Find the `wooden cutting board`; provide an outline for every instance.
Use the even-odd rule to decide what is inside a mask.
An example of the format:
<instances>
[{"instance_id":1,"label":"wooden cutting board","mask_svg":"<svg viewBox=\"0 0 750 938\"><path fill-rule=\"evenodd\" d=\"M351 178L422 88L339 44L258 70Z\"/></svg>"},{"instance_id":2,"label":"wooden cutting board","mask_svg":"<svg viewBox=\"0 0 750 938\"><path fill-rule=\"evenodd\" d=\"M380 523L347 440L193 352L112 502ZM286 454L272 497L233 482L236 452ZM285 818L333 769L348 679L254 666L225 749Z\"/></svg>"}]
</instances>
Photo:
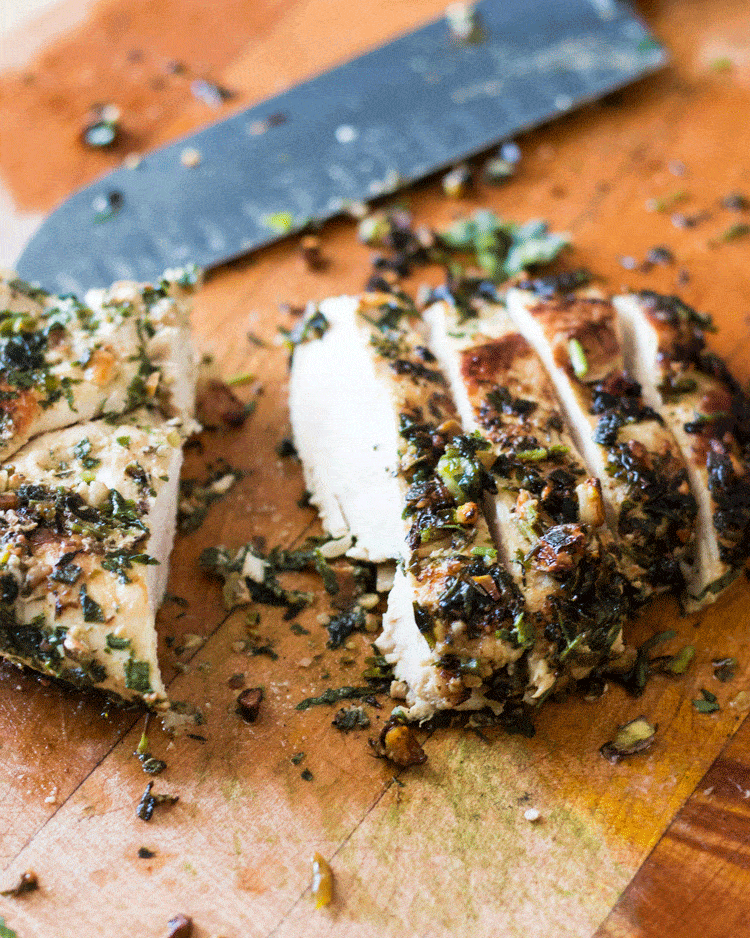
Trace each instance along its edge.
<instances>
[{"instance_id":1,"label":"wooden cutting board","mask_svg":"<svg viewBox=\"0 0 750 938\"><path fill-rule=\"evenodd\" d=\"M0 666L1 887L13 885L23 870L35 870L41 889L20 899L0 898L0 912L19 937L160 936L177 912L194 917L196 938L418 935L556 938L655 936L716 938L750 933L750 730L740 692L750 689L750 588L744 577L711 610L682 619L672 600L658 601L628 631L633 644L669 627L679 633L667 651L694 644L696 661L681 680L657 675L639 700L612 686L599 702L574 698L548 705L539 715L534 739L440 729L424 740L429 762L401 773L373 758L367 742L390 712L367 706L371 730L345 735L330 727L336 708L294 709L299 700L331 687L358 683L368 640L358 634L355 650L328 651L319 618L329 607L315 577L301 578L319 597L293 631L278 610L261 606L261 629L278 658L238 652L246 627L243 613L225 614L217 585L198 572L197 555L208 544L239 545L258 535L286 547L319 530L313 513L296 505L304 489L298 464L276 456L275 447L288 433L285 351L276 343L277 326L289 322L278 306L361 289L369 268L369 250L356 242L353 223L338 221L323 229L324 272L307 272L292 239L212 275L197 303L194 332L200 349L214 352L225 375L253 372L258 382L242 390L258 404L243 430L207 433L189 454L184 475L198 478L221 457L246 475L197 532L179 539L173 553L170 595L160 617L161 658L172 698L198 707L204 723L173 741L152 721L148 731L151 751L169 764L153 788L181 799L145 824L134 813L147 780L133 754L145 724L142 714L112 711L101 717L99 704L5 665ZM417 220L438 225L482 205L516 219L543 217L575 238L570 262L600 272L610 286L676 291L720 326L711 343L747 381L750 326L749 236L721 241L723 232L750 219L721 205L727 194L750 191L750 20L743 0L651 1L641 11L674 54L674 65L657 77L519 140L524 156L517 176L503 188L480 187L463 201L447 200L436 182L420 186L406 197ZM15 204L4 224L19 224L132 152L139 151L260 98L442 13L445 0L374 0L362 5L326 0L166 0L157 6L147 0L109 0L92 8L83 24L46 42L22 68L0 75L0 175ZM118 103L126 137L113 153L86 152L76 137L89 104ZM652 750L612 766L597 753L619 724L642 714L660 727ZM317 849L335 869L336 894L332 906L316 912L309 895L310 857ZM231 677L266 690L259 722L249 726L235 715ZM208 77L236 93L218 112L191 97L190 81ZM624 269L621 257L643 258L657 244L671 248L676 263L645 271ZM691 706L702 687L716 693L722 710L705 716ZM731 655L739 662L733 681L717 682L711 662ZM29 34L49 35L37 22L12 38L17 59ZM527 807L539 809L539 822L524 819Z\"/></svg>"}]
</instances>

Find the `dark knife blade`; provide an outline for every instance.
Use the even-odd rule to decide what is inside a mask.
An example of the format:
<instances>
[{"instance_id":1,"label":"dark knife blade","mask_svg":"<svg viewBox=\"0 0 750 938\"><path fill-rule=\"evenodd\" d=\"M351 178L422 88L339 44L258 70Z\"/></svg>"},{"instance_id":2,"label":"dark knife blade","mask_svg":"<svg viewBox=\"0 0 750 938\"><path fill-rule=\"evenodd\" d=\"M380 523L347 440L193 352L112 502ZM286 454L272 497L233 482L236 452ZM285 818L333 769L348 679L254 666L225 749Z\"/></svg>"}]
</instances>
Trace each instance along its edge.
<instances>
[{"instance_id":1,"label":"dark knife blade","mask_svg":"<svg viewBox=\"0 0 750 938\"><path fill-rule=\"evenodd\" d=\"M618 88L664 65L666 53L622 0L484 0L475 6L484 34L475 45L455 38L444 18L279 95L146 156L135 169L120 168L73 195L47 218L16 263L20 276L58 292L79 292L120 279L153 280L166 268L192 262L207 268L226 262L316 221L341 213L347 202L367 200L388 193ZM186 148L197 152L200 163L191 167L182 162Z\"/></svg>"}]
</instances>

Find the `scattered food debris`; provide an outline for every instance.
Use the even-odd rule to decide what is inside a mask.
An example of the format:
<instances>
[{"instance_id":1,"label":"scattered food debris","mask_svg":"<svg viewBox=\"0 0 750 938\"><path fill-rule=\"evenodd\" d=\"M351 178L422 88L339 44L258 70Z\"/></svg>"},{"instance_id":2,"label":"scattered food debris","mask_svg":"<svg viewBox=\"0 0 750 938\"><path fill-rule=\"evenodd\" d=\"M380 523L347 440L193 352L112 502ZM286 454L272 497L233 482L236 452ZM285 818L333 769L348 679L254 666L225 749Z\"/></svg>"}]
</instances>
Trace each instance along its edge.
<instances>
[{"instance_id":1,"label":"scattered food debris","mask_svg":"<svg viewBox=\"0 0 750 938\"><path fill-rule=\"evenodd\" d=\"M116 190L96 196L92 203L95 223L107 221L119 212L123 206L124 202L124 197L122 193Z\"/></svg>"},{"instance_id":2,"label":"scattered food debris","mask_svg":"<svg viewBox=\"0 0 750 938\"><path fill-rule=\"evenodd\" d=\"M623 686L632 696L640 696L653 673L664 673L676 676L684 674L692 661L695 653L694 645L686 645L674 655L667 655L651 657L650 652L656 647L675 638L677 634L674 630L667 630L656 634L641 644L635 652L631 651L631 657L622 659L620 667L608 669L607 674Z\"/></svg>"},{"instance_id":3,"label":"scattered food debris","mask_svg":"<svg viewBox=\"0 0 750 938\"><path fill-rule=\"evenodd\" d=\"M369 717L363 708L358 706L342 707L337 713L331 724L342 732L348 732L352 730L368 728L371 725Z\"/></svg>"},{"instance_id":4,"label":"scattered food debris","mask_svg":"<svg viewBox=\"0 0 750 938\"><path fill-rule=\"evenodd\" d=\"M152 858L156 856L155 852L143 846L138 849L138 858L143 859L148 859Z\"/></svg>"},{"instance_id":5,"label":"scattered food debris","mask_svg":"<svg viewBox=\"0 0 750 938\"><path fill-rule=\"evenodd\" d=\"M187 168L196 168L202 161L202 155L200 151L193 147L185 147L180 154L180 163Z\"/></svg>"},{"instance_id":6,"label":"scattered food debris","mask_svg":"<svg viewBox=\"0 0 750 938\"><path fill-rule=\"evenodd\" d=\"M220 460L215 464L206 466L207 476L203 480L184 478L180 479L180 497L178 511L178 531L182 534L192 533L201 527L211 506L226 496L232 488L243 476L243 471L232 467L224 460Z\"/></svg>"},{"instance_id":7,"label":"scattered food debris","mask_svg":"<svg viewBox=\"0 0 750 938\"><path fill-rule=\"evenodd\" d=\"M315 908L319 909L330 904L333 898L333 872L327 861L322 857L320 853L315 852L312 859L312 870L313 868L311 890L312 896L315 901Z\"/></svg>"},{"instance_id":8,"label":"scattered food debris","mask_svg":"<svg viewBox=\"0 0 750 938\"><path fill-rule=\"evenodd\" d=\"M733 69L734 65L733 61L728 57L724 56L725 57L719 57L711 61L710 67L713 72L720 73L725 73L730 71Z\"/></svg>"},{"instance_id":9,"label":"scattered food debris","mask_svg":"<svg viewBox=\"0 0 750 938\"><path fill-rule=\"evenodd\" d=\"M251 410L236 397L227 383L220 379L211 377L199 382L197 402L197 417L205 429L230 428L234 429L243 425Z\"/></svg>"},{"instance_id":10,"label":"scattered food debris","mask_svg":"<svg viewBox=\"0 0 750 938\"><path fill-rule=\"evenodd\" d=\"M524 819L530 822L534 823L538 821L541 816L539 811L535 808L529 808L524 811Z\"/></svg>"},{"instance_id":11,"label":"scattered food debris","mask_svg":"<svg viewBox=\"0 0 750 938\"><path fill-rule=\"evenodd\" d=\"M460 198L465 196L468 192L472 183L472 175L471 170L467 164L460 164L445 175L442 180L442 187L446 195L452 198Z\"/></svg>"},{"instance_id":12,"label":"scattered food debris","mask_svg":"<svg viewBox=\"0 0 750 938\"><path fill-rule=\"evenodd\" d=\"M257 720L263 698L263 689L259 687L255 688L246 688L237 698L236 711L247 723L253 723Z\"/></svg>"},{"instance_id":13,"label":"scattered food debris","mask_svg":"<svg viewBox=\"0 0 750 938\"><path fill-rule=\"evenodd\" d=\"M136 812L136 816L143 821L150 821L153 815L155 808L160 805L174 805L179 800L179 796L163 794L152 794L153 782L149 782L139 802Z\"/></svg>"},{"instance_id":14,"label":"scattered food debris","mask_svg":"<svg viewBox=\"0 0 750 938\"><path fill-rule=\"evenodd\" d=\"M484 165L483 174L487 182L496 185L500 185L504 183L516 173L522 154L519 146L513 141L509 141L501 145L495 156L491 157Z\"/></svg>"},{"instance_id":15,"label":"scattered food debris","mask_svg":"<svg viewBox=\"0 0 750 938\"><path fill-rule=\"evenodd\" d=\"M653 744L658 724L651 724L642 716L619 727L614 739L604 744L600 749L601 755L614 765L624 757L647 750Z\"/></svg>"},{"instance_id":16,"label":"scattered food debris","mask_svg":"<svg viewBox=\"0 0 750 938\"><path fill-rule=\"evenodd\" d=\"M312 271L321 271L328 267L329 261L322 255L321 248L321 239L316 235L306 235L301 238L300 245L300 252L307 268Z\"/></svg>"},{"instance_id":17,"label":"scattered food debris","mask_svg":"<svg viewBox=\"0 0 750 938\"><path fill-rule=\"evenodd\" d=\"M750 693L743 690L737 693L734 698L730 701L729 706L736 710L743 711L750 710Z\"/></svg>"},{"instance_id":18,"label":"scattered food debris","mask_svg":"<svg viewBox=\"0 0 750 938\"><path fill-rule=\"evenodd\" d=\"M191 938L193 931L193 922L191 918L182 914L178 914L169 920L167 938Z\"/></svg>"},{"instance_id":19,"label":"scattered food debris","mask_svg":"<svg viewBox=\"0 0 750 938\"><path fill-rule=\"evenodd\" d=\"M725 197L722 201L723 207L731 211L740 212L750 210L750 201L743 193L735 192Z\"/></svg>"},{"instance_id":20,"label":"scattered food debris","mask_svg":"<svg viewBox=\"0 0 750 938\"><path fill-rule=\"evenodd\" d=\"M298 456L296 448L291 437L285 437L280 440L275 449L276 455L280 458L297 458Z\"/></svg>"},{"instance_id":21,"label":"scattered food debris","mask_svg":"<svg viewBox=\"0 0 750 938\"><path fill-rule=\"evenodd\" d=\"M744 237L750 234L750 224L744 223L737 223L730 226L708 242L709 247L715 247Z\"/></svg>"},{"instance_id":22,"label":"scattered food debris","mask_svg":"<svg viewBox=\"0 0 750 938\"><path fill-rule=\"evenodd\" d=\"M21 874L20 880L13 887L0 891L0 896L13 898L17 898L23 895L37 890L39 886L37 875L32 871L26 871Z\"/></svg>"},{"instance_id":23,"label":"scattered food debris","mask_svg":"<svg viewBox=\"0 0 750 938\"><path fill-rule=\"evenodd\" d=\"M212 107L218 108L222 106L225 102L233 97L234 93L224 87L215 84L204 79L198 79L191 82L191 92L195 98Z\"/></svg>"},{"instance_id":24,"label":"scattered food debris","mask_svg":"<svg viewBox=\"0 0 750 938\"><path fill-rule=\"evenodd\" d=\"M708 714L719 711L721 708L718 702L718 698L711 692L704 688L700 688L701 698L692 701L693 706L699 713Z\"/></svg>"},{"instance_id":25,"label":"scattered food debris","mask_svg":"<svg viewBox=\"0 0 750 938\"><path fill-rule=\"evenodd\" d=\"M655 246L649 250L646 256L646 263L652 265L669 265L673 264L675 260L673 252L667 246Z\"/></svg>"},{"instance_id":26,"label":"scattered food debris","mask_svg":"<svg viewBox=\"0 0 750 938\"><path fill-rule=\"evenodd\" d=\"M714 677L723 683L733 680L735 676L737 664L737 660L733 657L713 659L712 664L714 671Z\"/></svg>"},{"instance_id":27,"label":"scattered food debris","mask_svg":"<svg viewBox=\"0 0 750 938\"><path fill-rule=\"evenodd\" d=\"M460 2L452 2L446 9L445 15L451 35L462 42L472 44L480 43L484 37L484 33L479 16L472 3Z\"/></svg>"},{"instance_id":28,"label":"scattered food debris","mask_svg":"<svg viewBox=\"0 0 750 938\"><path fill-rule=\"evenodd\" d=\"M679 190L673 193L657 198L651 198L646 201L646 207L648 211L653 212L665 213L685 201L689 198L689 193L685 190Z\"/></svg>"},{"instance_id":29,"label":"scattered food debris","mask_svg":"<svg viewBox=\"0 0 750 938\"><path fill-rule=\"evenodd\" d=\"M87 117L87 122L81 133L81 140L87 146L94 149L103 149L113 146L118 142L120 134L119 126L120 114L119 108L111 104L97 106L92 109Z\"/></svg>"},{"instance_id":30,"label":"scattered food debris","mask_svg":"<svg viewBox=\"0 0 750 938\"><path fill-rule=\"evenodd\" d=\"M417 739L412 728L397 717L392 717L384 726L378 739L370 741L373 749L378 756L385 758L402 768L422 764L427 760L427 755Z\"/></svg>"},{"instance_id":31,"label":"scattered food debris","mask_svg":"<svg viewBox=\"0 0 750 938\"><path fill-rule=\"evenodd\" d=\"M365 687L344 686L339 688L328 688L323 693L316 697L312 697L304 699L297 704L295 710L306 710L313 706L333 704L343 700L355 698L366 698L374 693L373 688L369 686Z\"/></svg>"}]
</instances>

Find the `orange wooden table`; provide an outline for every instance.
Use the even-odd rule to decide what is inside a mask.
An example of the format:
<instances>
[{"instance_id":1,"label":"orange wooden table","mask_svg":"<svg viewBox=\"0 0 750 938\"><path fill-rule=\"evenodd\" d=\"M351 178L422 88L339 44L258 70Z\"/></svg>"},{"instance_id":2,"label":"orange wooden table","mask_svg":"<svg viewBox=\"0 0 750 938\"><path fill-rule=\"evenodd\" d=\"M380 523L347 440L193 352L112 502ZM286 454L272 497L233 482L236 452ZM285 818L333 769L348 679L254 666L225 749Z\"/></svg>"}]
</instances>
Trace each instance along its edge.
<instances>
[{"instance_id":1,"label":"orange wooden table","mask_svg":"<svg viewBox=\"0 0 750 938\"><path fill-rule=\"evenodd\" d=\"M743 579L700 617L681 618L673 601L658 601L628 630L634 644L668 627L679 633L670 649L693 643L696 659L684 679L656 676L637 701L613 685L597 703L575 698L545 707L531 741L489 730L484 739L445 728L425 742L430 761L395 777L393 767L372 758L366 740L388 713L369 708L372 730L344 735L331 728L335 708L294 709L298 701L327 687L358 683L367 637L358 634L356 650L329 651L318 618L328 608L317 581L308 579L320 596L294 632L276 609L261 607L261 634L272 640L277 659L242 652L244 614L223 612L218 586L197 572L197 554L208 544L242 545L255 535L286 546L317 529L313 513L297 506L303 487L299 466L274 454L287 429L285 352L275 341L283 304L360 290L369 270L369 250L356 242L353 222L336 221L322 231L327 270L307 271L293 239L213 274L196 306L197 345L216 354L224 373L254 372L257 407L243 430L204 433L202 451L190 452L185 474L196 477L221 456L247 475L195 533L177 540L169 591L189 603L167 602L160 618L163 666L172 697L200 710L204 723L173 741L151 722L150 749L169 763L154 788L181 798L146 825L134 814L147 779L134 756L144 717L115 711L101 718L96 703L0 665L0 857L4 887L33 868L41 889L18 899L0 898L0 913L20 937L160 936L175 913L193 916L196 936L466 936L558 938L653 936L720 938L750 934L750 733L742 691L750 689L750 585ZM435 181L405 195L417 220L440 225L481 205L516 219L543 217L575 238L570 262L602 273L610 286L674 291L715 318L720 330L711 341L744 381L750 377L748 237L714 244L731 225L750 219L721 205L730 192L750 192L750 13L742 0L651 0L641 10L675 58L671 68L631 89L518 140L524 154L518 175L505 188L480 188L462 201L448 201ZM108 0L94 7L73 31L58 35L17 69L0 74L0 176L18 211L41 211L131 152L140 151L260 98L441 14L446 0L372 0L364 5L325 0L167 0L157 5L145 0ZM125 137L113 153L85 151L76 137L90 104L112 101L121 107ZM613 767L597 753L618 725L642 713L660 726L655 747ZM336 901L317 913L309 897L310 857L316 849L331 861L336 877ZM267 692L260 718L252 727L237 719L230 679L236 674ZM237 93L219 112L191 98L193 77L209 77ZM623 269L622 255L641 260L653 245L668 245L677 260L646 272ZM703 686L717 694L722 710L705 716L691 706ZM711 661L731 655L739 662L734 680L718 683ZM652 198L700 220L691 227L674 227L670 211L649 211ZM542 815L534 825L523 818L530 804ZM248 331L265 340L262 346L243 340Z\"/></svg>"}]
</instances>

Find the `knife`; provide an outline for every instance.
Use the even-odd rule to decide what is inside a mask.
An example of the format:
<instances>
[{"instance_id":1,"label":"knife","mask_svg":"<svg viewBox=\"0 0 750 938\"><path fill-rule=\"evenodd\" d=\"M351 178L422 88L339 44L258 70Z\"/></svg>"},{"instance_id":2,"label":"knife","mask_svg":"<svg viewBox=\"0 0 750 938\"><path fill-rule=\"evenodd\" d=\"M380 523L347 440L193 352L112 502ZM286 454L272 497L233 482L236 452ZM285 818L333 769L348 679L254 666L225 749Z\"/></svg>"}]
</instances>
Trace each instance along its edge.
<instances>
[{"instance_id":1,"label":"knife","mask_svg":"<svg viewBox=\"0 0 750 938\"><path fill-rule=\"evenodd\" d=\"M166 268L193 262L208 269L344 211L348 203L376 198L487 149L494 144L591 101L663 66L668 56L623 0L483 0L473 8L479 28L475 42L459 37L446 17L165 147L146 154L135 168L120 168L74 194L47 218L16 262L19 276L59 293L76 293L120 279L153 280Z\"/></svg>"}]
</instances>

